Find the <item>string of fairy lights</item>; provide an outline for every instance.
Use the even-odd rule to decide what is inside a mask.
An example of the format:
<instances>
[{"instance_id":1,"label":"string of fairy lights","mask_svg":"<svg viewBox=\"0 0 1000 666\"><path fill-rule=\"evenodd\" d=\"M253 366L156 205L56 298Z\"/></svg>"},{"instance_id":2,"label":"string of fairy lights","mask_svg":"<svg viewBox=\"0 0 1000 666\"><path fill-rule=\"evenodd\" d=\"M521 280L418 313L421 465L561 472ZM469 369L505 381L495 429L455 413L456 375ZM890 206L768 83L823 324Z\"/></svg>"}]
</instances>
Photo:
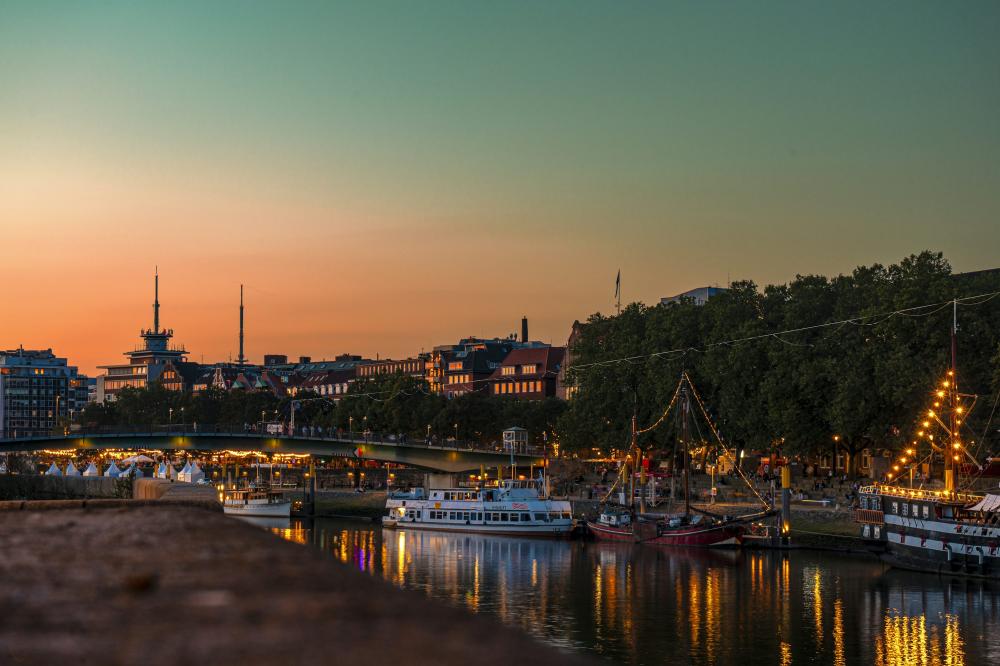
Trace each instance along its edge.
<instances>
[{"instance_id":1,"label":"string of fairy lights","mask_svg":"<svg viewBox=\"0 0 1000 666\"><path fill-rule=\"evenodd\" d=\"M976 458L970 451L968 445L974 445L976 440L969 440L967 446L961 432L978 400L978 396L958 391L957 379L953 370L948 370L945 376L931 393L929 406L916 421L914 435L907 447L896 458L890 470L884 475L889 483L899 483L908 471L912 487L914 473L919 467L932 461L936 452L949 458L954 467L959 467L963 460L967 460L981 472L983 468ZM926 456L918 456L921 442L927 442L929 450Z\"/></svg>"},{"instance_id":2,"label":"string of fairy lights","mask_svg":"<svg viewBox=\"0 0 1000 666\"><path fill-rule=\"evenodd\" d=\"M763 497L751 481L736 462L736 455L725 444L718 430L710 417L702 399L686 371L683 371L680 379L669 403L659 418L649 426L635 431L636 436L653 431L663 424L677 402L683 386L687 385L704 420L711 432L723 454L733 461L733 466L737 473L765 507L770 506L769 502ZM607 501L626 474L631 473L628 464L631 454L630 450L625 463L621 468L617 477L607 492L603 502ZM638 451L636 457L638 462L639 453Z\"/></svg>"}]
</instances>

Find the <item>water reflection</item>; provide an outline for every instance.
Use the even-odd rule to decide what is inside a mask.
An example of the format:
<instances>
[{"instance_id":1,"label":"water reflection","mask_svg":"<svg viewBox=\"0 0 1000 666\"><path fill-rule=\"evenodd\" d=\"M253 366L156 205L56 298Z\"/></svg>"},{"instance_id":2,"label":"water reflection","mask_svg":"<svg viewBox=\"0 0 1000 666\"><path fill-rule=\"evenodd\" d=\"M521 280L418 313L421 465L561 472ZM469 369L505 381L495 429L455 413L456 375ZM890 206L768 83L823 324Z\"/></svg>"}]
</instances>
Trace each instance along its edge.
<instances>
[{"instance_id":1,"label":"water reflection","mask_svg":"<svg viewBox=\"0 0 1000 666\"><path fill-rule=\"evenodd\" d=\"M654 549L627 545L531 540L413 531L384 531L366 524L318 520L311 527L295 522L271 528L283 538L320 547L347 565L452 604L495 617L555 645L602 655L616 661L641 665L669 662L701 664L836 664L874 663L881 665L1000 663L1000 593L988 584L886 570L875 561L826 554Z\"/></svg>"}]
</instances>

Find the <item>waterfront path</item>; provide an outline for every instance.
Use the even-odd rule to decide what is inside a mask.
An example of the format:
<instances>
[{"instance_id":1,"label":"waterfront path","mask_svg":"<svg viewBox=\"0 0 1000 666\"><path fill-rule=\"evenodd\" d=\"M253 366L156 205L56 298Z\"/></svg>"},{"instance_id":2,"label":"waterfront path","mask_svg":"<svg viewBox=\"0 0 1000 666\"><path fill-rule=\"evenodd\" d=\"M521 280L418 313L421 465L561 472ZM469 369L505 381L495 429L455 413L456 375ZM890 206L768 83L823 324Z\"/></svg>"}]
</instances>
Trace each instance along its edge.
<instances>
[{"instance_id":1,"label":"waterfront path","mask_svg":"<svg viewBox=\"0 0 1000 666\"><path fill-rule=\"evenodd\" d=\"M149 664L204 663L218 664L333 663L360 664L533 664L584 663L576 656L559 652L489 619L447 607L352 570L314 549L290 543L214 510L170 502L110 501L76 509L78 502L13 502L0 507L0 581L0 663Z\"/></svg>"}]
</instances>

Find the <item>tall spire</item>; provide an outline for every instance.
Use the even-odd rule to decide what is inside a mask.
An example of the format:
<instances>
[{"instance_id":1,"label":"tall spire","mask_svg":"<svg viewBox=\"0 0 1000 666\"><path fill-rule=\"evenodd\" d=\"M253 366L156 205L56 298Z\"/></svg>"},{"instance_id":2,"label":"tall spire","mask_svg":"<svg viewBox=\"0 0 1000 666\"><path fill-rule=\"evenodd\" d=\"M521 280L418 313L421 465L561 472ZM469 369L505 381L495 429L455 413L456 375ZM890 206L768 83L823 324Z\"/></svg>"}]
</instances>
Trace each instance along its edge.
<instances>
[{"instance_id":1,"label":"tall spire","mask_svg":"<svg viewBox=\"0 0 1000 666\"><path fill-rule=\"evenodd\" d=\"M243 366L246 361L244 354L244 311L243 290L243 286L241 283L240 290L239 324L239 354L237 362L239 366Z\"/></svg>"},{"instance_id":2,"label":"tall spire","mask_svg":"<svg viewBox=\"0 0 1000 666\"><path fill-rule=\"evenodd\" d=\"M157 334L159 333L159 313L158 290L158 265L155 269L154 285L154 327L153 332Z\"/></svg>"}]
</instances>

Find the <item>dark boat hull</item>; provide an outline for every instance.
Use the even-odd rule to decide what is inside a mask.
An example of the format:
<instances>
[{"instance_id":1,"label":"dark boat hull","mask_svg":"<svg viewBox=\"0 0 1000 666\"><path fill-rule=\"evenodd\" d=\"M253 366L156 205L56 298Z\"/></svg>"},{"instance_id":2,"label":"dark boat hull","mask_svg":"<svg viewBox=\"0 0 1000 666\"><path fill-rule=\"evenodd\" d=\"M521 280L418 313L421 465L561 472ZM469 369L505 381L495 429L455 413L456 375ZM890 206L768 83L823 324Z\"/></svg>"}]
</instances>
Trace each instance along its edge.
<instances>
[{"instance_id":1,"label":"dark boat hull","mask_svg":"<svg viewBox=\"0 0 1000 666\"><path fill-rule=\"evenodd\" d=\"M631 527L625 528L613 527L601 524L591 521L586 522L589 533L597 540L604 541L627 542L633 543L637 541L637 537L632 532Z\"/></svg>"},{"instance_id":2,"label":"dark boat hull","mask_svg":"<svg viewBox=\"0 0 1000 666\"><path fill-rule=\"evenodd\" d=\"M705 526L687 526L669 530L656 534L652 532L650 536L643 536L644 530L640 529L640 543L656 546L698 546L702 547L723 546L738 546L745 530L744 525L737 523L725 523Z\"/></svg>"},{"instance_id":3,"label":"dark boat hull","mask_svg":"<svg viewBox=\"0 0 1000 666\"><path fill-rule=\"evenodd\" d=\"M651 521L624 528L618 528L587 521L588 529L595 539L605 541L638 543L656 546L704 547L721 546L738 546L745 530L745 525L738 523L730 523L687 526L658 532L656 523Z\"/></svg>"}]
</instances>

